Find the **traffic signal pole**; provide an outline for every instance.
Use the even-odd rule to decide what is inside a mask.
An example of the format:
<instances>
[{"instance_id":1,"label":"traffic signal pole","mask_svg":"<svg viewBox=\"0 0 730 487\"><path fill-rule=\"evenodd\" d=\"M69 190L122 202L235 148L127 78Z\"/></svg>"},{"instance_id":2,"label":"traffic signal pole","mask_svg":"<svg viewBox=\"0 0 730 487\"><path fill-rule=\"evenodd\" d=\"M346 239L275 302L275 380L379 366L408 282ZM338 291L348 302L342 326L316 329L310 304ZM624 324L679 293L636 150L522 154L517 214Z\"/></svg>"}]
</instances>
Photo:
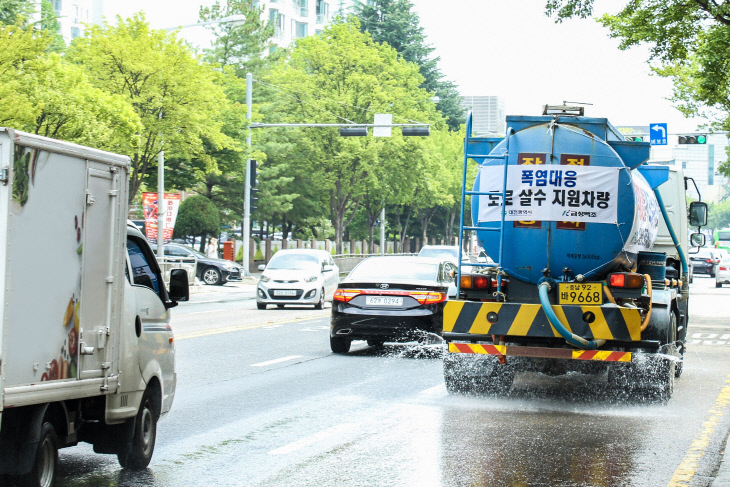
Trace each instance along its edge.
<instances>
[{"instance_id":1,"label":"traffic signal pole","mask_svg":"<svg viewBox=\"0 0 730 487\"><path fill-rule=\"evenodd\" d=\"M243 257L242 261L245 276L250 276L250 264L249 260L250 250L250 215L251 211L250 206L251 180L250 182L251 170L251 159L247 158L244 182L244 215L242 225L243 251ZM252 113L252 74L247 72L246 79L246 87L247 119L251 125ZM251 132L250 129L246 140L249 153L249 157L252 149L252 143Z\"/></svg>"}]
</instances>

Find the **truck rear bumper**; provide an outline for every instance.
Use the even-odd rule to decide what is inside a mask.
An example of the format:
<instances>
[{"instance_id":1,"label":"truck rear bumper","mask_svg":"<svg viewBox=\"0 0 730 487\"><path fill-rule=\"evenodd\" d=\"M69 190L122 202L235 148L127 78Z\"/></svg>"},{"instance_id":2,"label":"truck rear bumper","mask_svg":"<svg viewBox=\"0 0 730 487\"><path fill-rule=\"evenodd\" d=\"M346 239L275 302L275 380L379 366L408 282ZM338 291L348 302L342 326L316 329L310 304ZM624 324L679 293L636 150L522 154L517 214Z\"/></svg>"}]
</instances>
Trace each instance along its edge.
<instances>
[{"instance_id":1,"label":"truck rear bumper","mask_svg":"<svg viewBox=\"0 0 730 487\"><path fill-rule=\"evenodd\" d=\"M481 354L502 356L506 357L511 356L538 358L599 361L612 362L631 362L632 352L601 350L578 350L563 348L535 347L523 346L507 346L501 345L479 344L457 343L452 342L448 344L448 353L459 354Z\"/></svg>"},{"instance_id":2,"label":"truck rear bumper","mask_svg":"<svg viewBox=\"0 0 730 487\"><path fill-rule=\"evenodd\" d=\"M449 333L469 335L492 335L539 338L556 338L561 336L549 322L541 306L537 304L486 302L477 302L458 300L451 300L444 305L443 331L445 335ZM641 341L641 315L638 309L625 308L612 304L605 304L601 306L553 305L552 309L566 328L576 335L589 340L600 339L627 342Z\"/></svg>"}]
</instances>

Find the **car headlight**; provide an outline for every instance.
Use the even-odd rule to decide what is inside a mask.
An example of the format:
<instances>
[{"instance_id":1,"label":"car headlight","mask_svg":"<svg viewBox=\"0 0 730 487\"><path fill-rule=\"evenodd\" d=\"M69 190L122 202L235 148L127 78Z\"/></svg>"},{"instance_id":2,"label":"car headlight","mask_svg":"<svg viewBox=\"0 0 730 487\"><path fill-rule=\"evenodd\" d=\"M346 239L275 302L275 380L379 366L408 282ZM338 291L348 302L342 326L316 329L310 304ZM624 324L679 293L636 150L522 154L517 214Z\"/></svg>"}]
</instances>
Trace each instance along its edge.
<instances>
[{"instance_id":1,"label":"car headlight","mask_svg":"<svg viewBox=\"0 0 730 487\"><path fill-rule=\"evenodd\" d=\"M260 279L260 282L268 282L270 281L270 277L263 275L262 275Z\"/></svg>"},{"instance_id":2,"label":"car headlight","mask_svg":"<svg viewBox=\"0 0 730 487\"><path fill-rule=\"evenodd\" d=\"M315 276L308 277L304 279L304 281L310 283L308 282L313 282L317 280L318 278L319 277L315 275Z\"/></svg>"},{"instance_id":3,"label":"car headlight","mask_svg":"<svg viewBox=\"0 0 730 487\"><path fill-rule=\"evenodd\" d=\"M232 265L228 264L222 264L221 267L226 270L230 271L236 268Z\"/></svg>"}]
</instances>

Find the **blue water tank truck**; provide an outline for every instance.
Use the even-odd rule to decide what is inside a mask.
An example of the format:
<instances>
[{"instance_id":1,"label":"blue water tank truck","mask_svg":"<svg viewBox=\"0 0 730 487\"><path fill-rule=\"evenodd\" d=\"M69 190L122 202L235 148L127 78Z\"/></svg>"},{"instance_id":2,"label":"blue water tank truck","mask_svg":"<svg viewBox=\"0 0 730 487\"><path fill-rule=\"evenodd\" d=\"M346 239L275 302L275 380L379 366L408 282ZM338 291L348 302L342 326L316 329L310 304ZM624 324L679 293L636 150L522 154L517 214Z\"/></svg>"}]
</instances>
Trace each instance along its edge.
<instances>
[{"instance_id":1,"label":"blue water tank truck","mask_svg":"<svg viewBox=\"0 0 730 487\"><path fill-rule=\"evenodd\" d=\"M687 329L689 292L687 250L705 243L701 232L688 236L688 228L706 225L707 206L699 200L686 205L687 181L680 169L647 163L651 151L649 142L628 141L606 119L585 117L582 106L544 106L543 116L508 116L505 138L486 138L472 135L470 113L465 144L459 247L463 249L466 235L473 234L495 263L470 263L471 272L458 274L458 298L445 304L443 336L449 348L444 359L444 377L448 392L508 393L517 372L532 371L555 375L571 371L606 375L609 388L651 400L669 400L673 391L675 377L681 376ZM469 198L472 224L465 225L463 213ZM469 174L475 175L472 190L466 190Z\"/></svg>"}]
</instances>

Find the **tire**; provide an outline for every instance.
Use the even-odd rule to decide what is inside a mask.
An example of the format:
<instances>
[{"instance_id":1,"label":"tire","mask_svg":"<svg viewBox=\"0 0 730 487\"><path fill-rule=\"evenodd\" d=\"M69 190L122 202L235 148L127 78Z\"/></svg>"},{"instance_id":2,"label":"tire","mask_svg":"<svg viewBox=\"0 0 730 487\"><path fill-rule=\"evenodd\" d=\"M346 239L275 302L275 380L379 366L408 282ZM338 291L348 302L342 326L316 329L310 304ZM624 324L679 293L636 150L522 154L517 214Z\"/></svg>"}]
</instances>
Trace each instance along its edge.
<instances>
[{"instance_id":1,"label":"tire","mask_svg":"<svg viewBox=\"0 0 730 487\"><path fill-rule=\"evenodd\" d=\"M444 359L444 380L448 392L452 394L474 393L498 396L507 394L511 388L515 375L515 368L509 364L500 364L495 356L483 357L464 357L459 354L447 355Z\"/></svg>"},{"instance_id":2,"label":"tire","mask_svg":"<svg viewBox=\"0 0 730 487\"><path fill-rule=\"evenodd\" d=\"M330 341L331 351L338 354L344 354L348 353L350 349L351 341L345 338L339 337L330 337Z\"/></svg>"},{"instance_id":3,"label":"tire","mask_svg":"<svg viewBox=\"0 0 730 487\"><path fill-rule=\"evenodd\" d=\"M283 304L277 304L277 308L282 309L283 309L285 305ZM264 306L265 308L265 305Z\"/></svg>"},{"instance_id":4,"label":"tire","mask_svg":"<svg viewBox=\"0 0 730 487\"><path fill-rule=\"evenodd\" d=\"M320 298L317 304L315 304L314 308L318 310L320 310L324 309L325 299L325 293L324 289L320 289Z\"/></svg>"},{"instance_id":5,"label":"tire","mask_svg":"<svg viewBox=\"0 0 730 487\"><path fill-rule=\"evenodd\" d=\"M220 271L213 267L209 267L203 270L202 279L205 284L210 285L221 285L223 284Z\"/></svg>"},{"instance_id":6,"label":"tire","mask_svg":"<svg viewBox=\"0 0 730 487\"><path fill-rule=\"evenodd\" d=\"M267 304L263 303L258 303L257 301L257 309L262 310L268 309L267 308Z\"/></svg>"},{"instance_id":7,"label":"tire","mask_svg":"<svg viewBox=\"0 0 730 487\"><path fill-rule=\"evenodd\" d=\"M157 422L159 418L159 411L158 400L153 389L148 388L144 393L136 419L134 429L134 433L130 448L125 448L117 454L118 460L121 466L126 469L135 470L143 470L148 466L152 458L155 446Z\"/></svg>"},{"instance_id":8,"label":"tire","mask_svg":"<svg viewBox=\"0 0 730 487\"><path fill-rule=\"evenodd\" d=\"M39 441L37 447L32 470L29 474L22 476L18 478L18 485L24 487L52 487L54 484L58 461L58 439L52 424L49 422L44 422L41 428Z\"/></svg>"},{"instance_id":9,"label":"tire","mask_svg":"<svg viewBox=\"0 0 730 487\"><path fill-rule=\"evenodd\" d=\"M718 288L722 288L722 283L718 282L716 282L715 287Z\"/></svg>"},{"instance_id":10,"label":"tire","mask_svg":"<svg viewBox=\"0 0 730 487\"><path fill-rule=\"evenodd\" d=\"M371 340L367 340L368 347L369 346L375 348L381 348L384 346L384 342L385 341L381 340L369 339Z\"/></svg>"}]
</instances>

